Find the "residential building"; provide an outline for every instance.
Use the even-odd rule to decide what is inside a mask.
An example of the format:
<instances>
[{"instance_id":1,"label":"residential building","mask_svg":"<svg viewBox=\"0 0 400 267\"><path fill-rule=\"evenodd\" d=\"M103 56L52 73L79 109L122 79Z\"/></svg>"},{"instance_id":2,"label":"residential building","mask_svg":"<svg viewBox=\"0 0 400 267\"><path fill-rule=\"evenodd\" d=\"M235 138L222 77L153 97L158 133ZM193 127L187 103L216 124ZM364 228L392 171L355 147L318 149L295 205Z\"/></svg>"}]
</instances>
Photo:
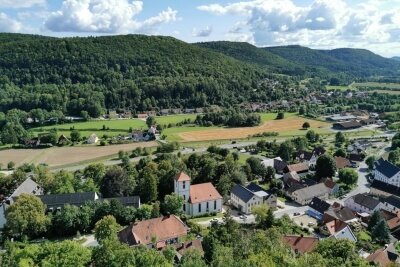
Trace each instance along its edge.
<instances>
[{"instance_id":1,"label":"residential building","mask_svg":"<svg viewBox=\"0 0 400 267\"><path fill-rule=\"evenodd\" d=\"M323 184L321 183L315 185L302 188L295 191L291 194L291 198L298 203L302 205L306 205L310 203L314 197L318 197L323 200L328 199L330 190Z\"/></svg>"},{"instance_id":2,"label":"residential building","mask_svg":"<svg viewBox=\"0 0 400 267\"><path fill-rule=\"evenodd\" d=\"M65 205L70 204L68 205L79 206L77 207L83 206L86 202L91 201L95 201L99 199L99 198L96 192L82 192L78 193L55 194L38 195L41 200L46 206L46 212L54 213L63 209Z\"/></svg>"},{"instance_id":3,"label":"residential building","mask_svg":"<svg viewBox=\"0 0 400 267\"><path fill-rule=\"evenodd\" d=\"M308 165L304 163L298 163L296 164L291 164L286 166L283 171L285 173L289 172L294 171L298 174L305 173L307 173L309 169Z\"/></svg>"},{"instance_id":4,"label":"residential building","mask_svg":"<svg viewBox=\"0 0 400 267\"><path fill-rule=\"evenodd\" d=\"M147 119L149 117L148 114L142 113L138 114L137 113L137 118L142 119Z\"/></svg>"},{"instance_id":5,"label":"residential building","mask_svg":"<svg viewBox=\"0 0 400 267\"><path fill-rule=\"evenodd\" d=\"M336 166L338 170L344 168L351 166L350 165L350 161L348 159L341 157L335 157Z\"/></svg>"},{"instance_id":6,"label":"residential building","mask_svg":"<svg viewBox=\"0 0 400 267\"><path fill-rule=\"evenodd\" d=\"M195 113L195 109L189 108L185 108L184 113L187 114L191 114Z\"/></svg>"},{"instance_id":7,"label":"residential building","mask_svg":"<svg viewBox=\"0 0 400 267\"><path fill-rule=\"evenodd\" d=\"M43 194L43 190L41 186L40 186L30 178L28 178L18 186L11 195L7 198L1 203L0 204L0 229L2 229L6 223L5 213L7 208L12 204L13 204L17 197L24 193L26 194L35 195L39 195Z\"/></svg>"},{"instance_id":8,"label":"residential building","mask_svg":"<svg viewBox=\"0 0 400 267\"><path fill-rule=\"evenodd\" d=\"M314 197L308 205L311 208L305 212L314 218L321 219L323 215L331 206L332 205L323 200L317 197Z\"/></svg>"},{"instance_id":9,"label":"residential building","mask_svg":"<svg viewBox=\"0 0 400 267\"><path fill-rule=\"evenodd\" d=\"M257 194L251 191L242 185L237 184L232 188L231 193L231 204L240 211L246 214L250 214L253 207L255 206L259 206L263 204L263 200L264 194Z\"/></svg>"},{"instance_id":10,"label":"residential building","mask_svg":"<svg viewBox=\"0 0 400 267\"><path fill-rule=\"evenodd\" d=\"M317 147L315 147L312 152L318 157L321 155L325 154L326 152L325 148L321 146Z\"/></svg>"},{"instance_id":11,"label":"residential building","mask_svg":"<svg viewBox=\"0 0 400 267\"><path fill-rule=\"evenodd\" d=\"M191 180L189 176L184 172L180 172L174 179L174 192L178 195L182 196L186 202L183 206L183 211L187 214L193 216L199 215L203 214L207 212L222 212L222 197L211 183L206 183L191 185Z\"/></svg>"},{"instance_id":12,"label":"residential building","mask_svg":"<svg viewBox=\"0 0 400 267\"><path fill-rule=\"evenodd\" d=\"M334 235L348 226L348 224L338 219L332 218L331 220L327 222L323 222L319 228L320 229L320 233L327 236L331 236Z\"/></svg>"},{"instance_id":13,"label":"residential building","mask_svg":"<svg viewBox=\"0 0 400 267\"><path fill-rule=\"evenodd\" d=\"M170 112L169 109L162 109L161 111L161 115L166 116L167 114L168 116Z\"/></svg>"},{"instance_id":14,"label":"residential building","mask_svg":"<svg viewBox=\"0 0 400 267\"><path fill-rule=\"evenodd\" d=\"M151 111L146 111L146 114L149 116L153 116L154 118L157 114L158 113L154 110L149 110Z\"/></svg>"},{"instance_id":15,"label":"residential building","mask_svg":"<svg viewBox=\"0 0 400 267\"><path fill-rule=\"evenodd\" d=\"M284 173L283 176L283 181L286 182L289 180L287 179L293 179L299 181L300 181L300 177L297 173L296 171L289 171L291 172Z\"/></svg>"},{"instance_id":16,"label":"residential building","mask_svg":"<svg viewBox=\"0 0 400 267\"><path fill-rule=\"evenodd\" d=\"M309 237L301 235L299 236L289 235L285 235L283 238L284 243L288 244L294 251L296 254L301 253L306 253L310 252L315 248L319 241L319 238L313 237Z\"/></svg>"},{"instance_id":17,"label":"residential building","mask_svg":"<svg viewBox=\"0 0 400 267\"><path fill-rule=\"evenodd\" d=\"M380 202L379 200L374 198L370 195L366 193L362 193L364 194L358 194L354 196L350 197L344 201L344 205L353 211L359 213L365 213L372 214L374 211L379 210L380 206Z\"/></svg>"},{"instance_id":18,"label":"residential building","mask_svg":"<svg viewBox=\"0 0 400 267\"><path fill-rule=\"evenodd\" d=\"M387 245L386 245L382 248L369 255L366 259L368 261L373 264L377 266L385 267L394 262L399 263L399 255L393 244L392 243Z\"/></svg>"},{"instance_id":19,"label":"residential building","mask_svg":"<svg viewBox=\"0 0 400 267\"><path fill-rule=\"evenodd\" d=\"M144 245L150 248L153 247L154 240L156 241L155 248L161 248L169 244L173 244L178 242L178 238L187 235L188 229L184 223L180 219L180 218L174 215L168 215L168 216L151 219L142 221L138 221L134 223L117 233L119 239L121 243L126 243L130 246Z\"/></svg>"},{"instance_id":20,"label":"residential building","mask_svg":"<svg viewBox=\"0 0 400 267\"><path fill-rule=\"evenodd\" d=\"M179 108L176 108L172 110L174 114L181 114L182 112L183 111Z\"/></svg>"},{"instance_id":21,"label":"residential building","mask_svg":"<svg viewBox=\"0 0 400 267\"><path fill-rule=\"evenodd\" d=\"M204 113L204 109L202 108L195 108L196 113Z\"/></svg>"},{"instance_id":22,"label":"residential building","mask_svg":"<svg viewBox=\"0 0 400 267\"><path fill-rule=\"evenodd\" d=\"M264 189L258 185L252 182L250 182L246 187L246 188L254 193L255 194L264 196L263 197L263 203L267 205L267 206L275 209L277 206L277 198L275 195L268 191Z\"/></svg>"},{"instance_id":23,"label":"residential building","mask_svg":"<svg viewBox=\"0 0 400 267\"><path fill-rule=\"evenodd\" d=\"M335 181L334 183L331 179L327 178L322 178L319 182L324 184L326 187L330 189L330 195L336 195L339 191L339 186Z\"/></svg>"},{"instance_id":24,"label":"residential building","mask_svg":"<svg viewBox=\"0 0 400 267\"><path fill-rule=\"evenodd\" d=\"M191 250L193 250L194 249L199 251L202 256L204 255L204 253L202 245L202 240L200 239L195 239L193 240L180 243L176 243L174 244L176 252L175 258L176 260L176 262L180 262L182 258L182 256Z\"/></svg>"},{"instance_id":25,"label":"residential building","mask_svg":"<svg viewBox=\"0 0 400 267\"><path fill-rule=\"evenodd\" d=\"M374 179L370 186L370 192L368 192L372 195L380 197L381 196L392 196L390 195L400 196L400 187L390 184L383 182L379 180Z\"/></svg>"},{"instance_id":26,"label":"residential building","mask_svg":"<svg viewBox=\"0 0 400 267\"><path fill-rule=\"evenodd\" d=\"M261 164L265 165L263 166L266 167L271 167L275 168L275 159L279 161L281 161L283 160L279 157L275 157L277 158L268 158L261 161Z\"/></svg>"},{"instance_id":27,"label":"residential building","mask_svg":"<svg viewBox=\"0 0 400 267\"><path fill-rule=\"evenodd\" d=\"M132 112L129 110L125 110L123 116L125 118L129 118L127 119L132 118Z\"/></svg>"},{"instance_id":28,"label":"residential building","mask_svg":"<svg viewBox=\"0 0 400 267\"><path fill-rule=\"evenodd\" d=\"M285 168L287 167L288 163L288 162L279 158L274 158L274 167L276 171L276 173L281 174L283 173Z\"/></svg>"},{"instance_id":29,"label":"residential building","mask_svg":"<svg viewBox=\"0 0 400 267\"><path fill-rule=\"evenodd\" d=\"M393 213L397 214L399 212L400 208L400 198L392 195L391 196L385 197L381 197L380 200L380 204L379 208L387 211Z\"/></svg>"},{"instance_id":30,"label":"residential building","mask_svg":"<svg viewBox=\"0 0 400 267\"><path fill-rule=\"evenodd\" d=\"M335 207L337 208L332 208L327 210L324 214L321 220L322 223L326 223L336 219L349 224L356 222L358 220L355 215L354 212L347 207Z\"/></svg>"},{"instance_id":31,"label":"residential building","mask_svg":"<svg viewBox=\"0 0 400 267\"><path fill-rule=\"evenodd\" d=\"M113 119L117 118L117 114L116 110L109 110L109 119Z\"/></svg>"},{"instance_id":32,"label":"residential building","mask_svg":"<svg viewBox=\"0 0 400 267\"><path fill-rule=\"evenodd\" d=\"M66 144L67 143L70 141L65 135L61 135L58 140L57 144L62 145Z\"/></svg>"},{"instance_id":33,"label":"residential building","mask_svg":"<svg viewBox=\"0 0 400 267\"><path fill-rule=\"evenodd\" d=\"M338 240L339 239L347 239L353 242L357 242L357 238L356 237L349 226L346 226L346 227L332 235L332 237Z\"/></svg>"},{"instance_id":34,"label":"residential building","mask_svg":"<svg viewBox=\"0 0 400 267\"><path fill-rule=\"evenodd\" d=\"M298 151L296 154L296 159L301 162L305 163L310 168L315 166L316 164L317 157L313 152L303 151Z\"/></svg>"},{"instance_id":35,"label":"residential building","mask_svg":"<svg viewBox=\"0 0 400 267\"><path fill-rule=\"evenodd\" d=\"M393 164L388 161L382 158L375 162L374 177L375 180L381 181L385 183L394 185L398 187L400 187L400 168Z\"/></svg>"},{"instance_id":36,"label":"residential building","mask_svg":"<svg viewBox=\"0 0 400 267\"><path fill-rule=\"evenodd\" d=\"M93 144L97 143L99 139L95 133L93 133L88 137L87 142L89 144Z\"/></svg>"}]
</instances>

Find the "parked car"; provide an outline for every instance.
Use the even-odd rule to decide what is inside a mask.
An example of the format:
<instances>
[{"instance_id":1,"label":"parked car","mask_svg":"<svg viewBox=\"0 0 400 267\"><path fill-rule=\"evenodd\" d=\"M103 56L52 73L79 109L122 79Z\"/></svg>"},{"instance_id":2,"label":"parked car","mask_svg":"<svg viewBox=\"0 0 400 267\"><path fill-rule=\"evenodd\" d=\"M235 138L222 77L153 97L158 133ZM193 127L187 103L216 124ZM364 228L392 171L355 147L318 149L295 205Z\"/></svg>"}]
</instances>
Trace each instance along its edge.
<instances>
[{"instance_id":1,"label":"parked car","mask_svg":"<svg viewBox=\"0 0 400 267\"><path fill-rule=\"evenodd\" d=\"M209 221L213 222L218 222L218 219L216 218L214 218Z\"/></svg>"},{"instance_id":2,"label":"parked car","mask_svg":"<svg viewBox=\"0 0 400 267\"><path fill-rule=\"evenodd\" d=\"M298 212L294 212L293 216L294 215L295 216L299 216L301 214Z\"/></svg>"},{"instance_id":3,"label":"parked car","mask_svg":"<svg viewBox=\"0 0 400 267\"><path fill-rule=\"evenodd\" d=\"M316 224L313 222L308 222L307 226L308 224L308 226L312 226Z\"/></svg>"}]
</instances>

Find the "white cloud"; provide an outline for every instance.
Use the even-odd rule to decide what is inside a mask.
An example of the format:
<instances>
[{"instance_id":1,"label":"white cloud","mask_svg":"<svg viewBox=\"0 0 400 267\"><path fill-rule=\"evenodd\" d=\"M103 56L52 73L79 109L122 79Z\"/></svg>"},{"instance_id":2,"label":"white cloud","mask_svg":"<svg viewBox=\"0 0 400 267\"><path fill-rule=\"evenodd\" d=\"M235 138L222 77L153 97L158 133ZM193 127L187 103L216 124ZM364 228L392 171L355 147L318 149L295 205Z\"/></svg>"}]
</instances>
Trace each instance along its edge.
<instances>
[{"instance_id":1,"label":"white cloud","mask_svg":"<svg viewBox=\"0 0 400 267\"><path fill-rule=\"evenodd\" d=\"M15 20L10 18L4 13L0 13L0 32L11 32L13 33L20 32L22 25L21 23Z\"/></svg>"},{"instance_id":2,"label":"white cloud","mask_svg":"<svg viewBox=\"0 0 400 267\"><path fill-rule=\"evenodd\" d=\"M195 37L206 37L210 36L211 32L212 34L213 29L212 25L208 25L206 26L200 30L198 30L195 28L192 29L192 36Z\"/></svg>"},{"instance_id":3,"label":"white cloud","mask_svg":"<svg viewBox=\"0 0 400 267\"><path fill-rule=\"evenodd\" d=\"M156 16L141 22L135 20L134 16L140 13L143 8L143 1L132 1L131 3L127 0L64 0L61 10L54 12L47 18L42 27L43 30L48 30L56 32L87 32L110 33L126 33L133 32L154 33L161 24L170 22L176 20L176 11L169 8L165 11L163 11Z\"/></svg>"},{"instance_id":4,"label":"white cloud","mask_svg":"<svg viewBox=\"0 0 400 267\"><path fill-rule=\"evenodd\" d=\"M0 8L9 9L28 8L36 5L43 6L44 6L46 1L44 0L0 0Z\"/></svg>"}]
</instances>

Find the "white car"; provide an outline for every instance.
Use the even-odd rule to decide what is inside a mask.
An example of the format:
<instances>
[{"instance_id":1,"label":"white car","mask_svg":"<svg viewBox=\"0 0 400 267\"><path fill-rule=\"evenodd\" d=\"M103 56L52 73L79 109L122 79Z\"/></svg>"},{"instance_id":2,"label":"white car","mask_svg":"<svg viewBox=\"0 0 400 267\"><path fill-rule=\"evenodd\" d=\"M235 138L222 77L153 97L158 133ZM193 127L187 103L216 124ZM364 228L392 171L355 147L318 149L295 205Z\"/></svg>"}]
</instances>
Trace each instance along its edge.
<instances>
[{"instance_id":1,"label":"white car","mask_svg":"<svg viewBox=\"0 0 400 267\"><path fill-rule=\"evenodd\" d=\"M216 218L214 218L209 221L211 222L218 222L218 219Z\"/></svg>"}]
</instances>

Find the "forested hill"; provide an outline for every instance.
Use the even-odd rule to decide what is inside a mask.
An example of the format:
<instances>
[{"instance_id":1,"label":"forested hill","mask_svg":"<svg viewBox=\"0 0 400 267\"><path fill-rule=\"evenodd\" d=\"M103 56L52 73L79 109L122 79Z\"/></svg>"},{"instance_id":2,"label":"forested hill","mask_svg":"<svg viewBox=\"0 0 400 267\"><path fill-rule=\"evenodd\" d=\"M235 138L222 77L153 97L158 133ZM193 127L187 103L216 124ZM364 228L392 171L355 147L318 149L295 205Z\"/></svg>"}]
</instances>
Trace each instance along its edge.
<instances>
[{"instance_id":1,"label":"forested hill","mask_svg":"<svg viewBox=\"0 0 400 267\"><path fill-rule=\"evenodd\" d=\"M245 42L214 41L216 42L209 42L195 43L195 45L225 54L238 60L249 63L255 64L261 67L266 68L274 72L286 74L291 75L307 75L308 69L302 65L291 62L281 57L262 49Z\"/></svg>"},{"instance_id":2,"label":"forested hill","mask_svg":"<svg viewBox=\"0 0 400 267\"><path fill-rule=\"evenodd\" d=\"M391 58L393 60L400 61L400 56L395 56Z\"/></svg>"},{"instance_id":3,"label":"forested hill","mask_svg":"<svg viewBox=\"0 0 400 267\"><path fill-rule=\"evenodd\" d=\"M346 48L330 50L316 50L296 45L287 46L267 47L262 49L275 54L289 61L309 67L322 67L332 72L337 73L345 72L359 78L364 78L376 75L385 75L383 76L400 74L400 63L393 60L382 57L364 49L352 49Z\"/></svg>"},{"instance_id":4,"label":"forested hill","mask_svg":"<svg viewBox=\"0 0 400 267\"><path fill-rule=\"evenodd\" d=\"M99 106L106 108L127 108L139 110L146 110L156 108L185 107L202 107L208 104L215 104L227 106L239 102L238 98L249 94L260 79L264 78L267 73L255 66L241 62L221 54L168 37L136 35L78 38L53 38L25 35L0 34L0 112L15 108L28 111L35 108L50 110L59 110L71 114L78 114L82 110L87 110L95 115L93 110L99 110Z\"/></svg>"}]
</instances>

